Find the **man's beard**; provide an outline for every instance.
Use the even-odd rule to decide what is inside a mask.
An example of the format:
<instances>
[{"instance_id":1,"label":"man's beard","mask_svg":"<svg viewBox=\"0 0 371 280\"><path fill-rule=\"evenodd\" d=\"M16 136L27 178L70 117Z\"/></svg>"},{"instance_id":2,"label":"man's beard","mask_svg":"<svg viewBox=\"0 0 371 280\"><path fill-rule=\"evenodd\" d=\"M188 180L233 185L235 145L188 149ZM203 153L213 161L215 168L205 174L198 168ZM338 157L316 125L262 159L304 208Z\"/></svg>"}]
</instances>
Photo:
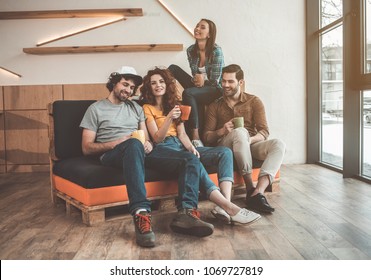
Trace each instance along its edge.
<instances>
[{"instance_id":1,"label":"man's beard","mask_svg":"<svg viewBox=\"0 0 371 280\"><path fill-rule=\"evenodd\" d=\"M237 86L230 91L229 90L227 94L226 92L223 88L223 92L226 97L231 97L235 95L239 90L240 89L240 85L238 83Z\"/></svg>"}]
</instances>

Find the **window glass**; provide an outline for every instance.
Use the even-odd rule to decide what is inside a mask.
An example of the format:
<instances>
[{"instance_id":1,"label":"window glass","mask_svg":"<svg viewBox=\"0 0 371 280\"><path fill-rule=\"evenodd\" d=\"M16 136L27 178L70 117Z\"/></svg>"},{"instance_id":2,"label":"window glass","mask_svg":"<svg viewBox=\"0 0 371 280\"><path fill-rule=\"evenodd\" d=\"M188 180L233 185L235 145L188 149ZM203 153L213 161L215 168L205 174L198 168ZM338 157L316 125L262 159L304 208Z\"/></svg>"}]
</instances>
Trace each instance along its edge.
<instances>
[{"instance_id":1,"label":"window glass","mask_svg":"<svg viewBox=\"0 0 371 280\"><path fill-rule=\"evenodd\" d=\"M342 0L321 0L321 27L324 27L329 24L342 17L343 13L342 5L343 6Z\"/></svg>"},{"instance_id":2,"label":"window glass","mask_svg":"<svg viewBox=\"0 0 371 280\"><path fill-rule=\"evenodd\" d=\"M365 10L365 29L364 27L365 33L365 41L364 39L365 45L365 64L364 62L365 68L365 73L371 73L371 0L365 0L365 6L364 4Z\"/></svg>"},{"instance_id":3,"label":"window glass","mask_svg":"<svg viewBox=\"0 0 371 280\"><path fill-rule=\"evenodd\" d=\"M364 92L363 93L363 111L363 130L362 152L362 176L366 176L371 178L371 91L366 91Z\"/></svg>"},{"instance_id":4,"label":"window glass","mask_svg":"<svg viewBox=\"0 0 371 280\"><path fill-rule=\"evenodd\" d=\"M321 161L339 168L342 168L343 164L343 53L342 34L343 30L342 25L320 36L321 38L321 121Z\"/></svg>"}]
</instances>

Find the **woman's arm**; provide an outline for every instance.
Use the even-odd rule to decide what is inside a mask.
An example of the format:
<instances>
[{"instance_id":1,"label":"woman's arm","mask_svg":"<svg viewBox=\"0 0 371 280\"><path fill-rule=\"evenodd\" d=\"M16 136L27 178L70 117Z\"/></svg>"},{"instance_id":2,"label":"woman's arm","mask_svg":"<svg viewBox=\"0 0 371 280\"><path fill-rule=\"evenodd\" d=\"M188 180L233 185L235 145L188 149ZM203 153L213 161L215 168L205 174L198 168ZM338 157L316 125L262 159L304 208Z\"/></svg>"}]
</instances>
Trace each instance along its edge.
<instances>
[{"instance_id":1,"label":"woman's arm","mask_svg":"<svg viewBox=\"0 0 371 280\"><path fill-rule=\"evenodd\" d=\"M153 119L149 121L147 119L146 123L148 130L148 131L152 138L155 143L159 143L163 141L166 137L167 132L172 122L172 119L167 117L166 118L166 119L162 126L159 129L158 127L154 119Z\"/></svg>"},{"instance_id":2,"label":"woman's arm","mask_svg":"<svg viewBox=\"0 0 371 280\"><path fill-rule=\"evenodd\" d=\"M184 125L185 124L181 123L177 126L177 135L179 139L185 148L190 152L194 154L198 157L200 157L200 155L199 153L193 145L190 140L185 130Z\"/></svg>"},{"instance_id":3,"label":"woman's arm","mask_svg":"<svg viewBox=\"0 0 371 280\"><path fill-rule=\"evenodd\" d=\"M179 106L175 106L167 115L163 124L161 127L158 127L153 117L151 120L148 120L148 117L146 122L148 131L152 138L155 143L159 143L163 141L166 137L168 131L174 119L176 119L180 117L181 113Z\"/></svg>"},{"instance_id":4,"label":"woman's arm","mask_svg":"<svg viewBox=\"0 0 371 280\"><path fill-rule=\"evenodd\" d=\"M224 67L224 58L222 50L219 46L216 46L213 51L211 59L206 58L206 63L208 66L208 79L209 80L205 81L205 85L218 86L220 81L222 72L222 68ZM207 62L210 61L210 63Z\"/></svg>"}]
</instances>

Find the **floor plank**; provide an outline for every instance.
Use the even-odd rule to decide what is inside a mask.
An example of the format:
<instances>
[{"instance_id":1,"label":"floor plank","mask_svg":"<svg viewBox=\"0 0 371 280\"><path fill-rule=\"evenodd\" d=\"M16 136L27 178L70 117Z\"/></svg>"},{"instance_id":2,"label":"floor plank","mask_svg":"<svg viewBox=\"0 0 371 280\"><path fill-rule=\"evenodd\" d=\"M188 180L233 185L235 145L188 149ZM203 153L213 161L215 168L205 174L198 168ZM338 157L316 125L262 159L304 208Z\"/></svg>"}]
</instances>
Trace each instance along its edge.
<instances>
[{"instance_id":1,"label":"floor plank","mask_svg":"<svg viewBox=\"0 0 371 280\"><path fill-rule=\"evenodd\" d=\"M257 260L298 260L302 259L319 260L325 259L364 260L371 260L371 185L354 179L344 179L341 174L316 165L284 165L281 169L281 189L279 193L267 194L268 201L277 209L273 214L265 215L255 223L245 226L237 225L233 226L220 223L214 219L210 212L214 205L208 201L200 201L199 208L203 219L214 224L215 228L213 235L205 238L199 238L173 233L169 226L176 213L173 201L165 201L158 210L153 212L153 226L156 236L156 246L152 248L141 248L136 245L133 221L130 215L91 227L82 224L80 211L74 211L67 217L63 203L56 206L52 205L50 196L49 173L32 173L0 174L0 259L53 259L58 260L85 259L172 260L234 259ZM234 196L234 203L244 207L244 194Z\"/></svg>"}]
</instances>

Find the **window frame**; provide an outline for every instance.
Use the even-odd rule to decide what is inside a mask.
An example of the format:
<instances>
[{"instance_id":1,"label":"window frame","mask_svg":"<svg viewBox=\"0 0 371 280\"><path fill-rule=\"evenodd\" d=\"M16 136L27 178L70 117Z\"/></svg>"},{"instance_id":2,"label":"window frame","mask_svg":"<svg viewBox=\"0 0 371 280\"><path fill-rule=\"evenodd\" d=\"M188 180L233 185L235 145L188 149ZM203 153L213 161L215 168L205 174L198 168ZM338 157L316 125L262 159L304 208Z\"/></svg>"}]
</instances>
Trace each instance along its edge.
<instances>
[{"instance_id":1,"label":"window frame","mask_svg":"<svg viewBox=\"0 0 371 280\"><path fill-rule=\"evenodd\" d=\"M361 177L362 141L362 90L371 89L371 73L363 74L364 56L363 27L364 22L363 7L364 0L343 0L343 17L338 19L324 27L320 27L321 0L306 0L306 7L307 24L306 28L307 48L307 157L307 163L315 163L333 169L342 173L344 178L355 177L371 182L368 178ZM343 111L343 168L339 169L325 163L321 162L321 99L320 42L321 44L320 35L334 28L343 24Z\"/></svg>"}]
</instances>

